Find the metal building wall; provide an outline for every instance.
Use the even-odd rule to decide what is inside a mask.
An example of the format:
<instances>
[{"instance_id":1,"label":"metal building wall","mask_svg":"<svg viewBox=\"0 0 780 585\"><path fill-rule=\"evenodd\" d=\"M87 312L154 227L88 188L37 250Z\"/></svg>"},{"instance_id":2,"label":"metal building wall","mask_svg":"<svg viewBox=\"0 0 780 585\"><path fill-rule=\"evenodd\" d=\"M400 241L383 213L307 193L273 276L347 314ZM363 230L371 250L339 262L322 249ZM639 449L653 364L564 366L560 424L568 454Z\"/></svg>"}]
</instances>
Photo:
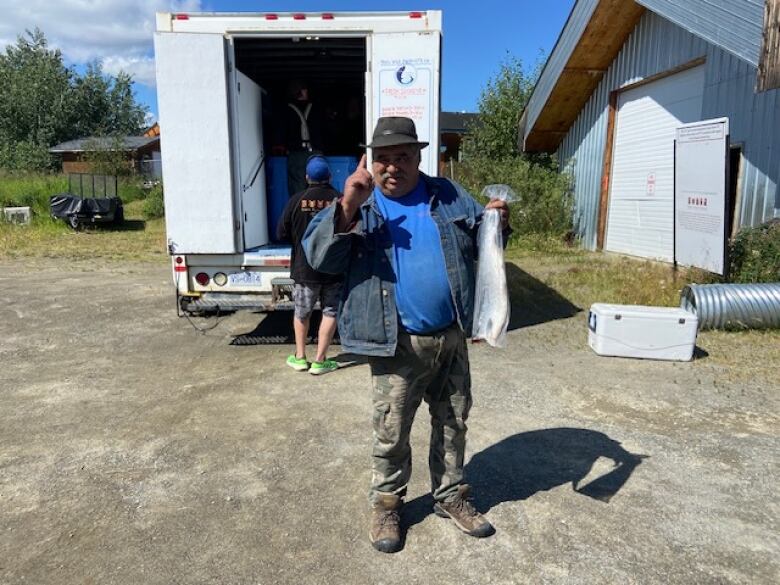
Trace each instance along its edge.
<instances>
[{"instance_id":1,"label":"metal building wall","mask_svg":"<svg viewBox=\"0 0 780 585\"><path fill-rule=\"evenodd\" d=\"M780 214L780 191L777 187L780 176L780 89L758 94L754 92L756 69L744 61L694 35L653 13L647 12L634 30L567 134L558 151L561 166L571 172L574 179L575 225L585 247L595 250L597 233L598 213L608 115L609 95L611 91L702 57L706 57L705 89L702 117L706 119L726 116L730 118L731 144L743 144L742 178L737 211L739 226L754 226Z\"/></svg>"},{"instance_id":2,"label":"metal building wall","mask_svg":"<svg viewBox=\"0 0 780 585\"><path fill-rule=\"evenodd\" d=\"M765 0L636 0L639 4L696 35L757 66L762 39L762 28Z\"/></svg>"}]
</instances>

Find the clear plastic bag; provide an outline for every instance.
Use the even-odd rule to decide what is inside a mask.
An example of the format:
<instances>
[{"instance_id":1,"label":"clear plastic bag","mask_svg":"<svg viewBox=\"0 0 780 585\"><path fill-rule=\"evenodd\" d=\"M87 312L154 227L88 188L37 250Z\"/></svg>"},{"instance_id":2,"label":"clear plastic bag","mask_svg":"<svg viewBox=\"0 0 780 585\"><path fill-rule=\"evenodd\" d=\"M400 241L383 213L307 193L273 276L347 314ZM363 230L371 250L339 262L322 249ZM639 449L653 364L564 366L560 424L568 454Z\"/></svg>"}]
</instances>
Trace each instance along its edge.
<instances>
[{"instance_id":1,"label":"clear plastic bag","mask_svg":"<svg viewBox=\"0 0 780 585\"><path fill-rule=\"evenodd\" d=\"M498 210L486 209L477 234L478 254L475 300L474 324L472 334L475 341L483 340L493 347L506 347L506 335L510 314L510 307L505 269L500 214ZM483 191L483 195L491 199L499 199L509 202L517 197L508 185L488 185Z\"/></svg>"}]
</instances>

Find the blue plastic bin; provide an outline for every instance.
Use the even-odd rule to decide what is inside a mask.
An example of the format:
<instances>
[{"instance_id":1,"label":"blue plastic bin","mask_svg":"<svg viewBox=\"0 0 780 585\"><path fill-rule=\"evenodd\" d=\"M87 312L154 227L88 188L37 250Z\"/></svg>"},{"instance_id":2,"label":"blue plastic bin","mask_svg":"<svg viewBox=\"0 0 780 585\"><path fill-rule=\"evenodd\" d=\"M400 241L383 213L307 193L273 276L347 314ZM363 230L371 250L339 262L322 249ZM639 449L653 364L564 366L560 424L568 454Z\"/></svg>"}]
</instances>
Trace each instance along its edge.
<instances>
[{"instance_id":1,"label":"blue plastic bin","mask_svg":"<svg viewBox=\"0 0 780 585\"><path fill-rule=\"evenodd\" d=\"M354 172L357 167L358 161L356 157L338 156L330 156L326 158L330 167L331 173L331 185L340 192L343 192L346 179Z\"/></svg>"},{"instance_id":2,"label":"blue plastic bin","mask_svg":"<svg viewBox=\"0 0 780 585\"><path fill-rule=\"evenodd\" d=\"M276 234L277 232L277 226L289 198L287 176L287 157L281 156L267 157L266 166L268 223L269 231L269 239L272 241L278 241Z\"/></svg>"},{"instance_id":3,"label":"blue plastic bin","mask_svg":"<svg viewBox=\"0 0 780 585\"><path fill-rule=\"evenodd\" d=\"M289 198L287 178L287 157L281 156L268 157L266 162L267 186L267 203L269 227L269 237L272 242L278 241L276 234L277 227ZM328 162L331 172L331 185L340 192L343 192L345 182L349 175L353 173L357 167L358 161L356 157L340 156L325 157Z\"/></svg>"}]
</instances>

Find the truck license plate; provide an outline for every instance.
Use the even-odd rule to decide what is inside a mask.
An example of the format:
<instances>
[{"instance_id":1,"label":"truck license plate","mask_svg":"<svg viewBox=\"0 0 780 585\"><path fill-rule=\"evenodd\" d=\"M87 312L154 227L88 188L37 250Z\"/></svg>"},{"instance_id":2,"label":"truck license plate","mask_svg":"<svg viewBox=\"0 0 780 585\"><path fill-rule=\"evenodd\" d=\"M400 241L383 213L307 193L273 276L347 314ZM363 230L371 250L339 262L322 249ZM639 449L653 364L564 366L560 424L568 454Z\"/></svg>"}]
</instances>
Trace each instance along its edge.
<instances>
[{"instance_id":1,"label":"truck license plate","mask_svg":"<svg viewBox=\"0 0 780 585\"><path fill-rule=\"evenodd\" d=\"M247 271L246 272L234 273L228 275L228 281L229 285L242 285L261 286L263 282L263 273L259 272Z\"/></svg>"}]
</instances>

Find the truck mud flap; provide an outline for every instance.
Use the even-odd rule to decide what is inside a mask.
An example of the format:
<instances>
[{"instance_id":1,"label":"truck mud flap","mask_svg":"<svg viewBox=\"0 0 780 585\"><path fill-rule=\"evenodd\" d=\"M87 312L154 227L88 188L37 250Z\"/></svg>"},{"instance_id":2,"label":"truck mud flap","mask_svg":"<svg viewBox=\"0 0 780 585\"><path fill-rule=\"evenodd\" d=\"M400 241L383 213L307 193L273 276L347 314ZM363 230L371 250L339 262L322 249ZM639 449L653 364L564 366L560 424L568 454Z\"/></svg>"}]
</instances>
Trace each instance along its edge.
<instances>
[{"instance_id":1,"label":"truck mud flap","mask_svg":"<svg viewBox=\"0 0 780 585\"><path fill-rule=\"evenodd\" d=\"M252 331L234 336L229 345L237 346L295 344L291 315L278 312L267 314ZM307 337L307 344L316 344L321 317L319 313L313 313ZM337 345L341 343L337 331L330 345Z\"/></svg>"}]
</instances>

